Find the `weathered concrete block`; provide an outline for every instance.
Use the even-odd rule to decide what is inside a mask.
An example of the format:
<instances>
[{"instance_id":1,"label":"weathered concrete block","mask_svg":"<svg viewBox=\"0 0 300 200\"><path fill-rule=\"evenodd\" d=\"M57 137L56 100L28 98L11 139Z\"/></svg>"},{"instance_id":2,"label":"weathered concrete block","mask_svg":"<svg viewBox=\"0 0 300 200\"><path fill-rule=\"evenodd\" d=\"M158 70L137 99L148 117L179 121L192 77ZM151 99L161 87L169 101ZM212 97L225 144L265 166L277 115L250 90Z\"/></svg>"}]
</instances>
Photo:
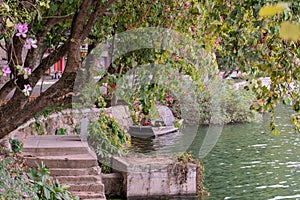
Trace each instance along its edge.
<instances>
[{"instance_id":1,"label":"weathered concrete block","mask_svg":"<svg viewBox=\"0 0 300 200\"><path fill-rule=\"evenodd\" d=\"M126 197L151 197L175 195L196 195L196 165L191 163L178 163L172 158L168 156L145 156L141 157L133 156L127 156L125 157L116 157L112 159L112 167L114 170L122 172L124 180L124 190Z\"/></svg>"}]
</instances>

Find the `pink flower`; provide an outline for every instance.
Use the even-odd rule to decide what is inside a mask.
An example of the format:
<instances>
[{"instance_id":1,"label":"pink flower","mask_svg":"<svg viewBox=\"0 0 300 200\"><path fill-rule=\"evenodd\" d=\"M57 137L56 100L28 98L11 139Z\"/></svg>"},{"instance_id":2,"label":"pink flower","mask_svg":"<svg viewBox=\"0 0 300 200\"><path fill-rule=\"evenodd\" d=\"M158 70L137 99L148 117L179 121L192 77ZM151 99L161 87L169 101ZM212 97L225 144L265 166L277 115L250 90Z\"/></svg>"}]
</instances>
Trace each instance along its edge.
<instances>
[{"instance_id":1,"label":"pink flower","mask_svg":"<svg viewBox=\"0 0 300 200\"><path fill-rule=\"evenodd\" d=\"M214 43L215 46L219 46L218 45L221 41L221 39L219 38L217 38Z\"/></svg>"},{"instance_id":2,"label":"pink flower","mask_svg":"<svg viewBox=\"0 0 300 200\"><path fill-rule=\"evenodd\" d=\"M37 44L36 46L37 40L31 38L27 38L29 39L26 39L26 41L24 45L24 46L26 49L37 48Z\"/></svg>"},{"instance_id":3,"label":"pink flower","mask_svg":"<svg viewBox=\"0 0 300 200\"><path fill-rule=\"evenodd\" d=\"M24 85L24 89L21 91L23 92L25 96L29 96L30 95L30 91L32 91L32 89L30 85L29 84L25 84L27 85Z\"/></svg>"},{"instance_id":4,"label":"pink flower","mask_svg":"<svg viewBox=\"0 0 300 200\"><path fill-rule=\"evenodd\" d=\"M225 73L224 72L220 72L219 75L220 78L223 78Z\"/></svg>"},{"instance_id":5,"label":"pink flower","mask_svg":"<svg viewBox=\"0 0 300 200\"><path fill-rule=\"evenodd\" d=\"M175 62L178 62L179 61L179 57L178 56L174 56L174 58L173 58Z\"/></svg>"},{"instance_id":6,"label":"pink flower","mask_svg":"<svg viewBox=\"0 0 300 200\"><path fill-rule=\"evenodd\" d=\"M18 32L16 35L17 36L23 35L21 36L25 38L26 36L27 31L28 33L28 24L26 23L23 24L19 23L20 24L15 24L14 27Z\"/></svg>"},{"instance_id":7,"label":"pink flower","mask_svg":"<svg viewBox=\"0 0 300 200\"><path fill-rule=\"evenodd\" d=\"M197 29L193 26L192 25L191 29L194 33L196 30Z\"/></svg>"},{"instance_id":8,"label":"pink flower","mask_svg":"<svg viewBox=\"0 0 300 200\"><path fill-rule=\"evenodd\" d=\"M27 67L25 68L24 69L24 79L28 79L28 76L32 74L32 72L31 68Z\"/></svg>"},{"instance_id":9,"label":"pink flower","mask_svg":"<svg viewBox=\"0 0 300 200\"><path fill-rule=\"evenodd\" d=\"M183 4L184 7L188 7L190 5L186 2L184 3Z\"/></svg>"},{"instance_id":10,"label":"pink flower","mask_svg":"<svg viewBox=\"0 0 300 200\"><path fill-rule=\"evenodd\" d=\"M170 97L165 99L167 103L171 103L172 104L174 100L174 98Z\"/></svg>"},{"instance_id":11,"label":"pink flower","mask_svg":"<svg viewBox=\"0 0 300 200\"><path fill-rule=\"evenodd\" d=\"M224 19L224 17L223 16L219 16L220 21L223 21Z\"/></svg>"},{"instance_id":12,"label":"pink flower","mask_svg":"<svg viewBox=\"0 0 300 200\"><path fill-rule=\"evenodd\" d=\"M140 106L139 105L138 103L135 103L131 106L136 107Z\"/></svg>"},{"instance_id":13,"label":"pink flower","mask_svg":"<svg viewBox=\"0 0 300 200\"><path fill-rule=\"evenodd\" d=\"M175 74L175 76L177 79L180 78L180 74Z\"/></svg>"},{"instance_id":14,"label":"pink flower","mask_svg":"<svg viewBox=\"0 0 300 200\"><path fill-rule=\"evenodd\" d=\"M2 69L3 75L4 76L6 76L11 73L11 71L9 67L5 67Z\"/></svg>"},{"instance_id":15,"label":"pink flower","mask_svg":"<svg viewBox=\"0 0 300 200\"><path fill-rule=\"evenodd\" d=\"M156 103L156 105L159 105L160 103L161 102L157 100Z\"/></svg>"}]
</instances>

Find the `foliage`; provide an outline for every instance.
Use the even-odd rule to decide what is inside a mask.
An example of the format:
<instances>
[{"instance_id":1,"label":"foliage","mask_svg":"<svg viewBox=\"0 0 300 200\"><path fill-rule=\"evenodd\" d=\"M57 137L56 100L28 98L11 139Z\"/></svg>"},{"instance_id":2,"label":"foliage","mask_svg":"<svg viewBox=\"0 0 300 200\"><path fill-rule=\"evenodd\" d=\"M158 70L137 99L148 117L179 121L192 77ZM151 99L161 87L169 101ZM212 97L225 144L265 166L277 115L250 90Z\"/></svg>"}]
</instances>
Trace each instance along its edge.
<instances>
[{"instance_id":1,"label":"foliage","mask_svg":"<svg viewBox=\"0 0 300 200\"><path fill-rule=\"evenodd\" d=\"M201 41L205 42L206 47L212 46L216 53L219 69L230 74L233 70L238 69L244 72L251 72L252 77L248 77L250 87L255 93L258 102L253 104L252 108L258 111L265 110L274 113L274 108L280 101L289 102L293 109L299 113L298 109L299 99L299 64L298 60L299 54L299 43L288 40L283 40L279 36L283 36L287 31L291 34L297 34L297 29L289 30L294 27L294 23L299 21L299 1L294 1L288 4L285 3L275 4L279 1L272 1L273 5L269 5L270 1L265 0L261 1L213 1L203 0L201 7L203 17L201 29L203 34ZM258 79L260 77L270 77L271 82L269 87L263 86ZM271 120L272 133L278 133L275 127L274 120ZM274 14L278 13L274 16L266 17L261 17L267 15ZM297 115L294 115L292 121L296 121ZM295 21L288 23L285 21ZM296 125L295 129L299 129Z\"/></svg>"},{"instance_id":2,"label":"foliage","mask_svg":"<svg viewBox=\"0 0 300 200\"><path fill-rule=\"evenodd\" d=\"M94 45L105 40L114 34L142 27L154 27L177 31L190 38L201 47L210 56L216 55L217 63L214 58L199 59L199 51L190 43L179 44L173 49L166 50L162 48L144 49L135 50L116 58L120 50L113 51L114 45L110 45L111 62L107 73L111 74L118 81L124 74L138 66L153 65L166 65L183 75L190 76L199 90L203 90L203 74L215 75L217 66L228 75L235 69L239 69L244 72L252 72L253 78L271 76L270 89L265 88L253 81L254 85L249 87L255 91L257 99L263 103L252 106L257 110L263 109L273 111L277 103L282 101L290 103L295 112L299 114L299 43L294 41L299 37L299 27L296 23L299 19L299 2L295 1L288 4L282 4L266 5L271 1L267 0L256 1L250 0L245 1L177 0L138 1L124 0L91 1L83 0L63 1L34 0L30 1L3 1L0 6L1 39L5 42L8 64L1 69L2 76L12 76L0 90L0 105L0 133L2 137L32 117L44 108L57 102L61 104L69 97L73 95L72 91L76 74L81 65L80 61L80 46L84 41ZM33 101L28 100L32 90L47 69L63 56L68 56L66 69L58 83L51 87L38 98ZM165 98L165 88L155 84L150 87L134 92L129 102L132 106L137 100L143 107L142 112L147 116L156 104L149 101L153 98ZM162 42L161 46L175 41L164 41L166 31L162 31L159 35ZM6 94L16 89L12 98L4 105ZM299 124L299 116L295 114L292 118L296 125ZM142 41L131 37L126 40L133 43ZM153 37L142 40L147 44ZM195 65L195 61L199 62L199 69ZM19 120L13 120L16 116L20 116ZM264 19L260 16L271 16ZM203 62L210 59L211 63ZM288 40L282 40L278 35ZM118 46L120 41L114 46Z\"/></svg>"},{"instance_id":3,"label":"foliage","mask_svg":"<svg viewBox=\"0 0 300 200\"><path fill-rule=\"evenodd\" d=\"M28 169L25 163L25 159L19 154L7 154L1 151L0 154L0 199L28 199L41 200L39 199L48 200L78 200L78 197L73 196L66 189L69 187L64 185L61 187L57 180L56 182L50 177L50 173L43 163L39 166L37 171L33 169ZM29 173L26 172L29 171Z\"/></svg>"},{"instance_id":4,"label":"foliage","mask_svg":"<svg viewBox=\"0 0 300 200\"><path fill-rule=\"evenodd\" d=\"M193 105L196 105L198 110L198 116L194 116L190 119L184 119L191 122L204 125L213 124L245 123L250 122L255 122L260 120L261 116L260 114L250 109L250 105L255 101L255 96L252 91L248 91L242 88L237 88L237 84L229 80L226 81L218 79L218 80L209 83L205 86L203 90L198 90L196 93L195 101L190 102L190 104L184 104L176 99L174 107L180 107L175 114L180 116L183 112L192 112ZM215 87L216 88L221 86L222 84L222 91L216 91ZM193 121L193 119L198 119L198 121ZM218 101L217 105L214 101Z\"/></svg>"},{"instance_id":5,"label":"foliage","mask_svg":"<svg viewBox=\"0 0 300 200\"><path fill-rule=\"evenodd\" d=\"M105 111L101 110L99 118L95 121L90 123L88 126L88 141L89 145L93 148L98 157L100 161L107 157L110 158L111 156L116 154L119 155L126 153L126 147L130 146L130 140L129 136L120 126L114 119L106 115Z\"/></svg>"},{"instance_id":6,"label":"foliage","mask_svg":"<svg viewBox=\"0 0 300 200\"><path fill-rule=\"evenodd\" d=\"M21 152L23 148L23 144L20 140L12 138L9 139L9 140L11 147L12 151L15 153L19 153Z\"/></svg>"},{"instance_id":7,"label":"foliage","mask_svg":"<svg viewBox=\"0 0 300 200\"><path fill-rule=\"evenodd\" d=\"M24 160L17 154L13 155L13 156L10 155L6 155L1 152L0 153L0 199L38 199L36 195L36 189L33 184L32 184L28 178L27 174L25 173Z\"/></svg>"},{"instance_id":8,"label":"foliage","mask_svg":"<svg viewBox=\"0 0 300 200\"><path fill-rule=\"evenodd\" d=\"M67 134L67 130L64 128L59 128L55 131L55 135L66 135Z\"/></svg>"},{"instance_id":9,"label":"foliage","mask_svg":"<svg viewBox=\"0 0 300 200\"><path fill-rule=\"evenodd\" d=\"M38 166L38 170L30 169L28 175L31 180L33 180L35 186L37 191L36 192L38 199L47 200L78 200L79 198L75 196L71 195L71 193L66 190L70 187L67 185L63 185L61 186L58 181L59 180L53 180L53 179L50 175L50 171L46 168L43 162L42 162L41 166Z\"/></svg>"}]
</instances>

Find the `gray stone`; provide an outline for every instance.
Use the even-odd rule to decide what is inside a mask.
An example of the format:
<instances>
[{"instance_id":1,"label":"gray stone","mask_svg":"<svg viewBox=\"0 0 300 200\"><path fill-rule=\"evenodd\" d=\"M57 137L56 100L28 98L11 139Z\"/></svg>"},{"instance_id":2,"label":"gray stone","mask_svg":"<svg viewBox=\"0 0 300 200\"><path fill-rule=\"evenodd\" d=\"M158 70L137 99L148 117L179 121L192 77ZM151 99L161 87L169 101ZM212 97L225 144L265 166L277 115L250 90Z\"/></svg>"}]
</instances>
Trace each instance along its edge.
<instances>
[{"instance_id":1,"label":"gray stone","mask_svg":"<svg viewBox=\"0 0 300 200\"><path fill-rule=\"evenodd\" d=\"M169 126L173 125L173 124L175 120L175 119L172 112L169 107L162 105L157 105L157 109L159 114L161 118L157 121L163 121L164 123L164 125Z\"/></svg>"}]
</instances>

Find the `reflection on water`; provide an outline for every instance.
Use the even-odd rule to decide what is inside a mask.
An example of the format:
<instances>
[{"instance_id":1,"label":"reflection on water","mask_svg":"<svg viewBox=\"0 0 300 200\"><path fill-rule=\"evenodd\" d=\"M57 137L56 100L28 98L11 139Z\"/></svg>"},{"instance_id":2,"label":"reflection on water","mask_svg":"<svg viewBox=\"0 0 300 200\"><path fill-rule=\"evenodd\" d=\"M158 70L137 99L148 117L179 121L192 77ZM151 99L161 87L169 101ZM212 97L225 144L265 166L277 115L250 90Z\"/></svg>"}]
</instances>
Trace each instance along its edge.
<instances>
[{"instance_id":1,"label":"reflection on water","mask_svg":"<svg viewBox=\"0 0 300 200\"><path fill-rule=\"evenodd\" d=\"M277 111L278 115L276 119L281 135L277 136L271 134L269 128L269 123L267 120L261 123L229 125L224 127L221 135L212 151L203 159L205 170L205 184L211 194L207 199L271 199L275 200L280 199L300 199L300 135L294 131L292 126L289 121L288 112L284 107L280 107ZM176 154L183 151L190 151L195 155L199 155L199 150L209 127L199 127L197 134L190 134L193 127L186 127L182 133L171 134L161 137L148 140L133 138L131 152L151 154L158 153L167 153Z\"/></svg>"}]
</instances>

